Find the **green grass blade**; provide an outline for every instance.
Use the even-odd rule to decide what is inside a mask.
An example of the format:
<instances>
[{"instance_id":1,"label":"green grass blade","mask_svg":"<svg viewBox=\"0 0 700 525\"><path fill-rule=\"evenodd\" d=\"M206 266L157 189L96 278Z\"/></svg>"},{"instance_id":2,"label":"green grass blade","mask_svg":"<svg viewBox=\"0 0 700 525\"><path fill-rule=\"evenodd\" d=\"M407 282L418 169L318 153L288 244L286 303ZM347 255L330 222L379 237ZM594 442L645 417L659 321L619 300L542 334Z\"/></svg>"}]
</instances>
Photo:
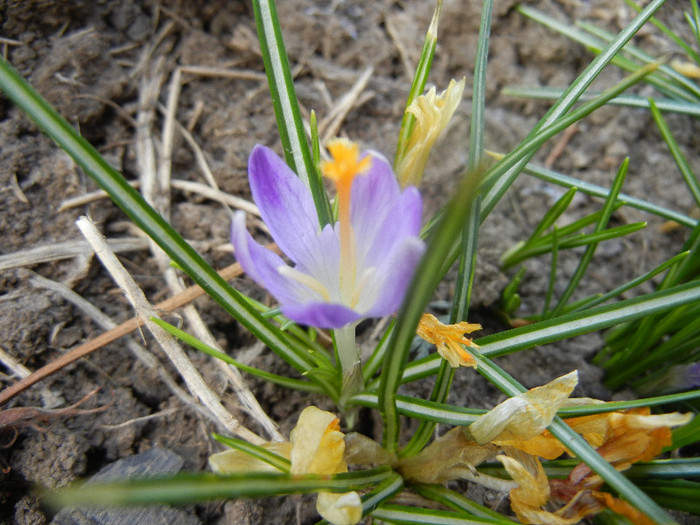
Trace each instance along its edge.
<instances>
[{"instance_id":1,"label":"green grass blade","mask_svg":"<svg viewBox=\"0 0 700 525\"><path fill-rule=\"evenodd\" d=\"M426 84L431 67L437 43L439 20L442 4L442 0L438 0L424 42L420 57L414 76L405 107L408 108L415 98L422 94ZM415 121L415 116L404 111L398 139L394 163L395 169L403 155Z\"/></svg>"},{"instance_id":2,"label":"green grass blade","mask_svg":"<svg viewBox=\"0 0 700 525\"><path fill-rule=\"evenodd\" d=\"M329 201L313 162L313 157L307 141L292 78L291 71L278 20L274 0L254 0L253 5L259 41L281 139L287 164L294 170L310 189L317 211L321 226L332 223L332 215Z\"/></svg>"},{"instance_id":3,"label":"green grass blade","mask_svg":"<svg viewBox=\"0 0 700 525\"><path fill-rule=\"evenodd\" d=\"M652 99L649 102L652 115L682 175L694 199L697 206L700 206L700 185L696 177L693 173L691 169L663 116Z\"/></svg>"},{"instance_id":4,"label":"green grass blade","mask_svg":"<svg viewBox=\"0 0 700 525\"><path fill-rule=\"evenodd\" d=\"M655 268L615 289L605 294L592 299L573 311L588 309L603 303L626 292L660 274L672 267L678 264L690 254L686 251L678 254Z\"/></svg>"},{"instance_id":5,"label":"green grass blade","mask_svg":"<svg viewBox=\"0 0 700 525\"><path fill-rule=\"evenodd\" d=\"M688 78L675 70L671 67L663 64L659 68L659 73L662 73L668 77L669 81L679 88L681 87L694 96L696 102L700 102L700 88L696 85ZM615 36L611 33L586 22L580 21L576 24L590 33L607 42ZM623 51L643 63L648 64L656 61L657 59L648 54L636 47L628 44ZM634 62L632 68L638 67ZM689 97L688 101L693 101Z\"/></svg>"},{"instance_id":6,"label":"green grass blade","mask_svg":"<svg viewBox=\"0 0 700 525\"><path fill-rule=\"evenodd\" d=\"M181 504L211 500L233 498L276 496L290 494L315 492L322 490L333 492L344 492L363 489L381 482L392 475L392 471L387 467L381 467L376 469L339 474L330 477L310 474L293 476L284 474L250 472L225 476L219 476L209 473L187 473L165 478L132 479L127 481L99 484L77 484L49 495L45 498L49 504L56 507L93 505L113 506L139 505L156 503L173 504Z\"/></svg>"},{"instance_id":7,"label":"green grass blade","mask_svg":"<svg viewBox=\"0 0 700 525\"><path fill-rule=\"evenodd\" d=\"M469 216L479 173L468 173L461 182L447 208L440 225L428 243L426 254L419 264L411 285L400 309L383 363L379 392L380 411L384 424L384 447L391 452L397 452L399 429L399 416L396 406L396 395L419 320L429 299L442 277L441 271L446 255L460 236L466 220Z\"/></svg>"},{"instance_id":8,"label":"green grass blade","mask_svg":"<svg viewBox=\"0 0 700 525\"><path fill-rule=\"evenodd\" d=\"M649 21L671 39L694 61L700 65L700 57L691 46L686 43L678 34L672 30L657 18L653 17ZM624 0L627 4L638 12L643 9L631 0Z\"/></svg>"},{"instance_id":9,"label":"green grass blade","mask_svg":"<svg viewBox=\"0 0 700 525\"><path fill-rule=\"evenodd\" d=\"M551 314L552 318L558 316L569 301L574 292L578 286L593 258L598 242L587 244L586 250L582 256L573 275L572 275L566 288L562 294L557 305ZM629 161L627 157L623 162L617 173L599 219L595 227L594 233L600 233L604 231L615 208L615 204L628 171Z\"/></svg>"},{"instance_id":10,"label":"green grass blade","mask_svg":"<svg viewBox=\"0 0 700 525\"><path fill-rule=\"evenodd\" d=\"M213 348L191 335L173 326L166 322L156 318L150 319L174 336L194 348L215 358L223 361L245 372L269 382L291 389L309 392L318 393L324 392L322 386L308 381L291 378L275 374L246 365L237 361L226 354Z\"/></svg>"},{"instance_id":11,"label":"green grass blade","mask_svg":"<svg viewBox=\"0 0 700 525\"><path fill-rule=\"evenodd\" d=\"M290 460L260 446L253 444L241 439L230 436L225 436L215 433L211 435L215 440L234 449L245 453L276 468L285 474L290 474L291 462Z\"/></svg>"},{"instance_id":12,"label":"green grass blade","mask_svg":"<svg viewBox=\"0 0 700 525\"><path fill-rule=\"evenodd\" d=\"M554 224L557 219L566 211L575 196L577 189L573 186L547 211L531 236L530 239L535 239Z\"/></svg>"},{"instance_id":13,"label":"green grass blade","mask_svg":"<svg viewBox=\"0 0 700 525\"><path fill-rule=\"evenodd\" d=\"M675 479L677 480L660 480L640 481L639 487L657 502L665 507L689 513L695 515L700 515L700 482L688 480Z\"/></svg>"},{"instance_id":14,"label":"green grass blade","mask_svg":"<svg viewBox=\"0 0 700 525\"><path fill-rule=\"evenodd\" d=\"M404 480L398 473L392 473L392 475L378 485L370 492L362 497L362 515L365 516L372 513L376 508L384 502L389 500L403 489L404 485Z\"/></svg>"},{"instance_id":15,"label":"green grass blade","mask_svg":"<svg viewBox=\"0 0 700 525\"><path fill-rule=\"evenodd\" d=\"M609 192L607 188L552 171L529 163L522 171L541 180L569 188L575 188L588 195L607 199ZM694 227L698 222L697 220L673 210L636 198L624 193L620 193L618 197L618 202L624 202L625 205L648 212L654 215L674 221L685 226Z\"/></svg>"},{"instance_id":16,"label":"green grass blade","mask_svg":"<svg viewBox=\"0 0 700 525\"><path fill-rule=\"evenodd\" d=\"M512 524L513 522L504 518L495 518L471 516L454 512L416 507L393 505L385 505L377 509L372 515L373 518L381 520L388 523L406 525L472 525L488 523L489 524Z\"/></svg>"},{"instance_id":17,"label":"green grass blade","mask_svg":"<svg viewBox=\"0 0 700 525\"><path fill-rule=\"evenodd\" d=\"M537 10L526 6L521 5L516 8L520 13L553 30L583 45L592 52L597 54L602 52L606 45L606 41L582 31L574 26L560 22L553 18ZM666 78L654 74L647 77L645 81L654 86L660 92L670 97L693 102L697 98ZM641 66L637 63L619 53L612 57L611 63L629 72L634 72ZM625 45L620 51L627 50L629 46Z\"/></svg>"},{"instance_id":18,"label":"green grass blade","mask_svg":"<svg viewBox=\"0 0 700 525\"><path fill-rule=\"evenodd\" d=\"M422 496L438 502L455 510L468 513L477 516L495 519L507 523L517 523L507 519L502 515L482 505L477 504L464 496L441 485L430 485L418 484L411 487Z\"/></svg>"},{"instance_id":19,"label":"green grass blade","mask_svg":"<svg viewBox=\"0 0 700 525\"><path fill-rule=\"evenodd\" d=\"M563 237L560 229L558 232L559 237L558 244L559 250L568 249L597 244L604 241L632 234L640 230L646 226L645 222L628 224L607 229L600 232L595 232L588 234L578 234L573 236ZM550 252L553 248L553 238L548 237L546 242L537 242L515 254L506 262L503 264L503 268L508 268L518 264L529 258L544 254Z\"/></svg>"},{"instance_id":20,"label":"green grass blade","mask_svg":"<svg viewBox=\"0 0 700 525\"><path fill-rule=\"evenodd\" d=\"M508 96L537 99L542 100L556 100L565 91L561 88L549 87L529 87L511 86L503 89L501 93ZM656 105L662 112L671 112L696 117L700 117L700 104L693 102L676 100L672 100L665 98L655 98ZM621 106L649 109L649 98L628 94L624 95L620 95L610 100L608 104ZM580 99L582 101L587 101L599 95L599 92L591 92L583 95Z\"/></svg>"},{"instance_id":21,"label":"green grass blade","mask_svg":"<svg viewBox=\"0 0 700 525\"><path fill-rule=\"evenodd\" d=\"M396 406L398 411L401 415L424 421L431 421L436 423L457 426L467 426L477 419L479 415L485 414L486 410L458 407L446 404L436 403L426 400L400 395L396 395ZM353 405L375 408L379 408L379 399L376 393L363 393L352 397L350 401Z\"/></svg>"}]
</instances>

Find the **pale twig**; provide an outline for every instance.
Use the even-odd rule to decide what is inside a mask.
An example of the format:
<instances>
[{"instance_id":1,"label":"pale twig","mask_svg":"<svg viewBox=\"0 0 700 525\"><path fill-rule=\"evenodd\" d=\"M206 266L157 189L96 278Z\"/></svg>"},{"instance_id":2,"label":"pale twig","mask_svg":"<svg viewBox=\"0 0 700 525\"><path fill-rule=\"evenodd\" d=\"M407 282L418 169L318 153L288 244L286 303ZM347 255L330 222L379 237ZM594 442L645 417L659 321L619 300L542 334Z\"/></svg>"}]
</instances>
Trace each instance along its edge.
<instances>
[{"instance_id":1,"label":"pale twig","mask_svg":"<svg viewBox=\"0 0 700 525\"><path fill-rule=\"evenodd\" d=\"M256 205L247 200L197 182L181 180L172 180L171 183L173 188L183 191L194 193L234 208L243 210L250 214L260 217L260 212Z\"/></svg>"},{"instance_id":2,"label":"pale twig","mask_svg":"<svg viewBox=\"0 0 700 525\"><path fill-rule=\"evenodd\" d=\"M133 279L123 267L116 257L111 251L93 223L87 217L81 217L77 222L78 227L90 243L103 264L115 281L124 292L136 311L138 316L142 318L150 331L154 336L184 380L188 387L201 402L214 413L221 425L229 431L255 444L261 444L265 442L262 438L240 424L240 422L227 411L199 374L173 336L150 320L158 315Z\"/></svg>"},{"instance_id":3,"label":"pale twig","mask_svg":"<svg viewBox=\"0 0 700 525\"><path fill-rule=\"evenodd\" d=\"M545 160L544 165L545 168L550 169L565 150L567 145L579 129L577 125L572 125L563 132L561 137Z\"/></svg>"},{"instance_id":4,"label":"pale twig","mask_svg":"<svg viewBox=\"0 0 700 525\"><path fill-rule=\"evenodd\" d=\"M87 256L93 254L89 244L81 240L68 241L50 244L0 256L0 270L3 270L70 258L78 256ZM111 250L117 253L132 251L140 251L148 248L148 240L144 238L120 238L107 240L107 242Z\"/></svg>"},{"instance_id":5,"label":"pale twig","mask_svg":"<svg viewBox=\"0 0 700 525\"><path fill-rule=\"evenodd\" d=\"M46 278L32 272L27 271L30 284L52 291L71 303L80 309L97 323L103 330L114 330L118 325L91 303L72 290L62 284ZM150 369L156 371L161 379L175 396L188 407L216 422L216 420L211 412L197 402L178 386L176 382L154 355L130 338L126 338L126 345L132 352L137 359Z\"/></svg>"},{"instance_id":6,"label":"pale twig","mask_svg":"<svg viewBox=\"0 0 700 525\"><path fill-rule=\"evenodd\" d=\"M4 350L4 348L0 347L0 362L10 371L16 376L22 379L28 377L31 373L31 371L15 358Z\"/></svg>"},{"instance_id":7,"label":"pale twig","mask_svg":"<svg viewBox=\"0 0 700 525\"><path fill-rule=\"evenodd\" d=\"M319 123L319 134L322 135L322 142L325 143L332 138L336 136L346 116L355 106L359 98L366 86L373 72L372 66L366 68L349 91L344 95L341 98L334 106L330 113Z\"/></svg>"},{"instance_id":8,"label":"pale twig","mask_svg":"<svg viewBox=\"0 0 700 525\"><path fill-rule=\"evenodd\" d=\"M259 209L254 204L247 200L200 183L196 182L176 179L172 179L171 184L172 188L182 191L194 193L234 208L243 210L251 214L260 217ZM97 200L110 197L104 190L98 190L93 192L88 193L62 201L58 211L64 211L76 207L88 204ZM139 181L133 181L129 183L133 187L140 187ZM113 248L115 252L118 249Z\"/></svg>"},{"instance_id":9,"label":"pale twig","mask_svg":"<svg viewBox=\"0 0 700 525\"><path fill-rule=\"evenodd\" d=\"M177 408L170 408L168 409L162 410L156 413L131 419L118 424L108 425L106 424L100 425L100 428L107 430L118 430L135 424L147 422L151 420L170 415L181 409Z\"/></svg>"}]
</instances>

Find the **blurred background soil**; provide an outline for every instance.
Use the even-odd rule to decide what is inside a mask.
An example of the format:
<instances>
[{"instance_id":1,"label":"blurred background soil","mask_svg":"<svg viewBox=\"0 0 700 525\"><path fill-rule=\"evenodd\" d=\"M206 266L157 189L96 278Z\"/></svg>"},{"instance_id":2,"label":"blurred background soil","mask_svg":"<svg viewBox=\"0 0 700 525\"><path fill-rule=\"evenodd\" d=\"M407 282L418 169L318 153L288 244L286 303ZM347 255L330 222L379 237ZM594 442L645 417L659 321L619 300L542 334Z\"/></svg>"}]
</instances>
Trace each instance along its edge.
<instances>
[{"instance_id":1,"label":"blurred background soil","mask_svg":"<svg viewBox=\"0 0 700 525\"><path fill-rule=\"evenodd\" d=\"M159 155L169 83L178 68L184 68L175 117L197 143L221 191L250 199L246 173L247 155L258 142L281 150L249 3L235 0L199 2L0 0L0 48L13 65L130 181L139 179L139 132L145 132ZM102 388L79 408L102 408L91 414L46 417L21 428L5 428L0 453L0 523L49 524L54 513L40 506L32 486L58 487L93 474L116 460L160 446L180 455L186 470L205 470L207 457L220 448L209 436L218 428L181 404L153 371L135 359L122 338L32 387L4 407L66 408L98 388ZM433 1L354 0L334 1L283 0L277 6L304 116L315 109L324 132L341 134L392 157L410 81L432 13ZM140 236L121 211L106 198L67 208L64 201L98 190L97 185L5 98L0 96L0 255L82 239L74 224L79 215L90 215L109 239ZM68 286L118 323L132 317L132 308L98 262L85 255L0 270L0 348L32 372L102 331L86 314L55 293L33 284L31 272ZM504 152L518 144L549 105L502 96L504 86L567 86L593 57L582 48L513 12L514 0L496 1L487 84L486 149ZM608 187L625 156L631 160L624 192L687 213L693 212L693 202L648 112L609 107L582 121L549 165L557 171ZM421 188L426 198L426 214L436 211L450 197L450 189L466 163L471 89L481 4L474 0L445 0L431 82L443 90L451 78L467 77L465 96L445 137L435 149ZM499 270L499 255L530 234L540 217L564 191L523 175L483 225L471 319L484 325L482 335L507 328L497 313L499 295L513 273ZM630 237L602 244L580 293L602 292L649 269L679 250L688 232L662 229L663 220L626 208L614 213L615 224L647 220L648 228ZM577 368L582 376L576 395L610 399L599 370L588 362L603 340L596 333L498 360L504 368L529 388ZM174 185L170 194L170 223L218 269L234 261L228 243L230 211L216 201ZM314 523L316 519L309 497L289 497L270 503L259 501L220 502L186 508L187 516L206 524ZM238 359L282 374L288 370L210 299L199 299L194 303L221 346ZM634 16L622 0L540 1L531 3L562 21L586 20L616 32ZM333 408L312 396L288 392L246 377L259 402L287 436L302 408L311 403ZM143 241L119 257L154 303L170 296L159 265ZM486 409L502 400L501 394L471 370L458 371L451 402ZM208 358L193 352L190 357L233 414L258 433L264 431L243 411L226 377ZM547 284L549 258L530 261L521 290L523 316L539 311ZM176 130L172 156L172 180L206 183L194 148ZM700 136L696 119L668 114L673 131L697 174ZM674 51L653 30L644 29L635 42L659 56ZM566 223L601 207L601 202L580 194L561 222ZM576 266L580 252L560 253L559 293ZM668 2L659 15L669 24L683 24L678 2ZM453 297L449 280L440 286L432 306L436 313ZM167 359L149 337L136 333L131 338L145 344L169 370ZM623 76L611 67L593 87L600 90ZM244 277L234 285L264 301L265 294ZM334 109L357 86L347 113L334 120ZM360 428L371 433L380 427L365 410ZM543 147L536 161L542 165L562 136ZM483 502L507 512L507 502L486 494ZM411 395L428 396L431 384L412 385ZM16 381L9 369L3 369L3 387Z\"/></svg>"}]
</instances>

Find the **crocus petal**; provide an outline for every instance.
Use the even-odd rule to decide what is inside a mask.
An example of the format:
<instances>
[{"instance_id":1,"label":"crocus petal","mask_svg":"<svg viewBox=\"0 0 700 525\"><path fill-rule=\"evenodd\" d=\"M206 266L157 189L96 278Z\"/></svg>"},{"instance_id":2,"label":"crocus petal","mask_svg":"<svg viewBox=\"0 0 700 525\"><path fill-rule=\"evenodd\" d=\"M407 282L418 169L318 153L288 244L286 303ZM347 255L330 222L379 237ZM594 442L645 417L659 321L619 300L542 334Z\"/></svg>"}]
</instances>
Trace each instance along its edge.
<instances>
[{"instance_id":1,"label":"crocus petal","mask_svg":"<svg viewBox=\"0 0 700 525\"><path fill-rule=\"evenodd\" d=\"M231 239L237 260L248 275L260 285L266 288L279 302L297 304L307 302L311 300L320 300L321 296L303 285L282 275L279 271L279 267L287 267L286 263L276 254L258 244L249 234L245 225L245 213L237 212L234 216L232 223Z\"/></svg>"},{"instance_id":2,"label":"crocus petal","mask_svg":"<svg viewBox=\"0 0 700 525\"><path fill-rule=\"evenodd\" d=\"M315 327L327 329L339 328L344 326L366 316L344 305L322 302L304 303L306 304L289 302L281 306L281 310L284 315L298 323Z\"/></svg>"},{"instance_id":3,"label":"crocus petal","mask_svg":"<svg viewBox=\"0 0 700 525\"><path fill-rule=\"evenodd\" d=\"M249 159L249 180L252 194L264 222L269 229L272 237L283 252L295 263L301 263L309 267L318 255L315 249L315 241L320 229L316 211L310 191L283 161L269 148L258 145L253 150Z\"/></svg>"},{"instance_id":4,"label":"crocus petal","mask_svg":"<svg viewBox=\"0 0 700 525\"><path fill-rule=\"evenodd\" d=\"M290 434L290 440L292 444L291 459L291 474L297 474L310 473L326 475L348 471L343 458L345 447L343 434L338 430L338 418L333 414L313 406L309 406L303 410L295 427Z\"/></svg>"},{"instance_id":5,"label":"crocus petal","mask_svg":"<svg viewBox=\"0 0 700 525\"><path fill-rule=\"evenodd\" d=\"M469 430L476 441L482 444L500 439L508 440L519 439L527 439L535 436L542 432L551 422L557 411L569 396L578 382L578 374L576 370L550 382L543 386L534 388L524 393L513 397L500 404L470 425Z\"/></svg>"},{"instance_id":6,"label":"crocus petal","mask_svg":"<svg viewBox=\"0 0 700 525\"><path fill-rule=\"evenodd\" d=\"M415 237L407 237L388 255L382 265L376 268L375 272L369 277L362 299L363 304L372 304L371 308L364 312L366 317L381 317L395 312L400 306L418 263L425 251L425 244L419 239Z\"/></svg>"}]
</instances>

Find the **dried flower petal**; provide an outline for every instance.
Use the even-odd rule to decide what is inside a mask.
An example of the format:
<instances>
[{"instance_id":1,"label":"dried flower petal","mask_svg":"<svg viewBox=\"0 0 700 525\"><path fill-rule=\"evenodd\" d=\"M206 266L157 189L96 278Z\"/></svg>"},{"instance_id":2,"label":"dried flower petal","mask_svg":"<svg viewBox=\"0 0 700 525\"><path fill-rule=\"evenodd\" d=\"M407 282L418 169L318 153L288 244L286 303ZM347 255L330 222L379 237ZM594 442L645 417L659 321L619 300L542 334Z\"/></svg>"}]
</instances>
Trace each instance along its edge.
<instances>
[{"instance_id":1,"label":"dried flower petal","mask_svg":"<svg viewBox=\"0 0 700 525\"><path fill-rule=\"evenodd\" d=\"M434 87L429 90L426 94L416 97L406 110L416 118L415 122L404 151L400 153L399 158L396 163L396 172L402 187L417 185L421 180L433 144L446 127L460 102L466 81L464 77L459 81L451 80L449 87L438 96Z\"/></svg>"},{"instance_id":2,"label":"dried flower petal","mask_svg":"<svg viewBox=\"0 0 700 525\"><path fill-rule=\"evenodd\" d=\"M469 430L476 441L481 444L503 440L525 440L537 436L549 425L559 409L569 396L578 382L578 371L573 371L552 381L544 386L534 388L526 392L513 397L500 404L469 426Z\"/></svg>"},{"instance_id":3,"label":"dried flower petal","mask_svg":"<svg viewBox=\"0 0 700 525\"><path fill-rule=\"evenodd\" d=\"M436 345L438 353L454 368L461 366L477 367L477 363L473 356L463 349L463 345L478 348L478 346L463 335L481 329L481 325L462 322L451 325L446 325L440 322L436 317L428 313L424 313L421 318L416 333L420 337L428 342Z\"/></svg>"}]
</instances>

